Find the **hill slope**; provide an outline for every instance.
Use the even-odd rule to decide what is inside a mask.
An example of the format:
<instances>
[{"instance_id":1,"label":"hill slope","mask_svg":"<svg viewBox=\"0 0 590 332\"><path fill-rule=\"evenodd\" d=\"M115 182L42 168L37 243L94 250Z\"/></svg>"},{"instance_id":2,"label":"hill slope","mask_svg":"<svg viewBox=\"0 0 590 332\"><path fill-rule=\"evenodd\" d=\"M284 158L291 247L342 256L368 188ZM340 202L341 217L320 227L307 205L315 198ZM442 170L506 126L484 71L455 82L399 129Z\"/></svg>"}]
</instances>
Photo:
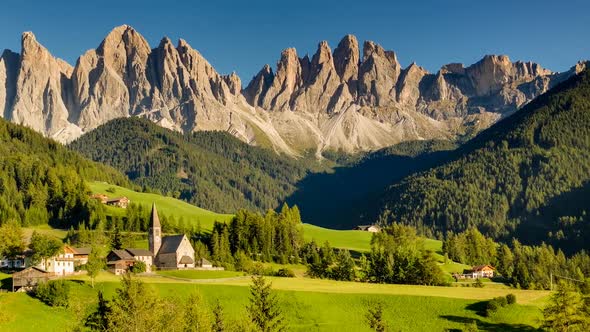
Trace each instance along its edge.
<instances>
[{"instance_id":1,"label":"hill slope","mask_svg":"<svg viewBox=\"0 0 590 332\"><path fill-rule=\"evenodd\" d=\"M295 183L306 175L307 169L300 161L277 155L272 151L248 145L223 132L197 132L189 135L185 135L162 128L145 119L135 118L113 120L84 135L70 145L71 148L96 161L108 164L127 174L129 178L139 185L154 188L210 210L231 214L241 208L265 210L278 207L285 197L293 191Z\"/></svg>"},{"instance_id":2,"label":"hill slope","mask_svg":"<svg viewBox=\"0 0 590 332\"><path fill-rule=\"evenodd\" d=\"M88 198L88 189L85 184L85 180L98 180L125 185L130 184L126 177L112 168L87 160L75 152L71 151L55 141L48 139L30 129L9 123L4 120L0 119L0 223L13 219L24 225L32 225L45 224L49 222L63 226L89 220L92 208Z\"/></svg>"},{"instance_id":3,"label":"hill slope","mask_svg":"<svg viewBox=\"0 0 590 332\"><path fill-rule=\"evenodd\" d=\"M587 192L590 178L590 71L586 70L533 101L514 115L498 123L459 149L451 162L407 178L389 188L384 195L381 218L389 222L396 221L415 225L427 235L450 231L457 232L474 226L491 236L501 239L508 239L513 236L528 242L548 241L571 250L590 247L583 242L584 234L589 234L588 217L590 206L589 196L581 196L583 191ZM568 196L575 196L577 200L563 199Z\"/></svg>"}]
</instances>

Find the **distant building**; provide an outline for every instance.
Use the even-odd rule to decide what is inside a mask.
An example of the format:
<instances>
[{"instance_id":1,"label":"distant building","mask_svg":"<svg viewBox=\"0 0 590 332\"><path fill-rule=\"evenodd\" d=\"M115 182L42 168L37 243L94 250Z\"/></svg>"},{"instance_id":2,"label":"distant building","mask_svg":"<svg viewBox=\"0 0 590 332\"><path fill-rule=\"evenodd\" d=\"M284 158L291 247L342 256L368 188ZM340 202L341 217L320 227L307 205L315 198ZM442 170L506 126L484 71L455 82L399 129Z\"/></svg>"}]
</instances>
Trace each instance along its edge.
<instances>
[{"instance_id":1,"label":"distant building","mask_svg":"<svg viewBox=\"0 0 590 332\"><path fill-rule=\"evenodd\" d=\"M110 206L114 206L126 209L128 206L130 202L130 200L126 197L121 197L117 198L107 199L106 204Z\"/></svg>"},{"instance_id":2,"label":"distant building","mask_svg":"<svg viewBox=\"0 0 590 332\"><path fill-rule=\"evenodd\" d=\"M354 230L366 231L369 232L376 233L381 231L381 228L377 225L359 225L354 228Z\"/></svg>"},{"instance_id":3,"label":"distant building","mask_svg":"<svg viewBox=\"0 0 590 332\"><path fill-rule=\"evenodd\" d=\"M91 252L91 248L72 248L72 249L74 253L74 265L75 267L79 266L84 265L88 262L88 258Z\"/></svg>"},{"instance_id":4,"label":"distant building","mask_svg":"<svg viewBox=\"0 0 590 332\"><path fill-rule=\"evenodd\" d=\"M41 269L51 274L56 275L68 275L73 274L75 270L74 263L74 255L75 251L68 245L64 246L63 251L52 257L46 259L42 259L40 263L37 266L37 268Z\"/></svg>"},{"instance_id":5,"label":"distant building","mask_svg":"<svg viewBox=\"0 0 590 332\"><path fill-rule=\"evenodd\" d=\"M471 270L465 270L462 274L456 273L452 275L456 280L473 279L484 278L492 278L494 275L494 267L490 265L487 264L483 265L473 266Z\"/></svg>"},{"instance_id":6,"label":"distant building","mask_svg":"<svg viewBox=\"0 0 590 332\"><path fill-rule=\"evenodd\" d=\"M148 231L148 236L149 250L154 254L154 263L158 268L169 269L174 269L195 268L194 255L195 251L186 235L180 235L166 236L162 237L160 222L155 203L153 203L150 221L150 227Z\"/></svg>"},{"instance_id":7,"label":"distant building","mask_svg":"<svg viewBox=\"0 0 590 332\"><path fill-rule=\"evenodd\" d=\"M146 249L142 249L132 248L130 249L126 249L127 252L132 256L135 261L142 261L146 266L146 272L151 272L153 263L153 253Z\"/></svg>"},{"instance_id":8,"label":"distant building","mask_svg":"<svg viewBox=\"0 0 590 332\"><path fill-rule=\"evenodd\" d=\"M473 278L492 278L494 275L494 268L490 265L485 264L487 265L481 265L475 266L472 268L472 272Z\"/></svg>"},{"instance_id":9,"label":"distant building","mask_svg":"<svg viewBox=\"0 0 590 332\"><path fill-rule=\"evenodd\" d=\"M125 250L112 250L107 256L107 266L108 270L116 275L120 275L128 272L133 265L135 260L131 254Z\"/></svg>"},{"instance_id":10,"label":"distant building","mask_svg":"<svg viewBox=\"0 0 590 332\"><path fill-rule=\"evenodd\" d=\"M197 261L197 266L202 268L204 269L208 269L213 268L213 267L212 263L207 260L208 259L202 258Z\"/></svg>"},{"instance_id":11,"label":"distant building","mask_svg":"<svg viewBox=\"0 0 590 332\"><path fill-rule=\"evenodd\" d=\"M90 196L90 197L95 199L99 201L103 204L106 204L108 200L108 196L104 194L97 193Z\"/></svg>"},{"instance_id":12,"label":"distant building","mask_svg":"<svg viewBox=\"0 0 590 332\"><path fill-rule=\"evenodd\" d=\"M20 269L24 269L26 265L25 264L25 256L23 255L19 255L13 258L1 258L0 261L0 269L15 270Z\"/></svg>"},{"instance_id":13,"label":"distant building","mask_svg":"<svg viewBox=\"0 0 590 332\"><path fill-rule=\"evenodd\" d=\"M45 282L51 278L51 273L37 267L30 267L20 271L12 274L12 291L27 291L32 290L34 286L41 282Z\"/></svg>"}]
</instances>

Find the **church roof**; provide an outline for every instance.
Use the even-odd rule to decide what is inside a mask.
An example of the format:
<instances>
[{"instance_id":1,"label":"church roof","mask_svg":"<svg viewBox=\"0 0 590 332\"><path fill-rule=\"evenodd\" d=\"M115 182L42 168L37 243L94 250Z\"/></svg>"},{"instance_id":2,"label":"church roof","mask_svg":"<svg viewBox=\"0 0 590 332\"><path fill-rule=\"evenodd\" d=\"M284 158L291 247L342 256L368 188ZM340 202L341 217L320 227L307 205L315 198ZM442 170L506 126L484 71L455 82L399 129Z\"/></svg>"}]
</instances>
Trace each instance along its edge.
<instances>
[{"instance_id":1,"label":"church roof","mask_svg":"<svg viewBox=\"0 0 590 332\"><path fill-rule=\"evenodd\" d=\"M172 236L166 236L162 238L162 244L158 253L158 254L175 253L180 245L185 235L174 235Z\"/></svg>"},{"instance_id":2,"label":"church roof","mask_svg":"<svg viewBox=\"0 0 590 332\"><path fill-rule=\"evenodd\" d=\"M155 203L155 201L152 206L151 216L150 221L150 226L153 228L160 228L161 226L158 214Z\"/></svg>"}]
</instances>

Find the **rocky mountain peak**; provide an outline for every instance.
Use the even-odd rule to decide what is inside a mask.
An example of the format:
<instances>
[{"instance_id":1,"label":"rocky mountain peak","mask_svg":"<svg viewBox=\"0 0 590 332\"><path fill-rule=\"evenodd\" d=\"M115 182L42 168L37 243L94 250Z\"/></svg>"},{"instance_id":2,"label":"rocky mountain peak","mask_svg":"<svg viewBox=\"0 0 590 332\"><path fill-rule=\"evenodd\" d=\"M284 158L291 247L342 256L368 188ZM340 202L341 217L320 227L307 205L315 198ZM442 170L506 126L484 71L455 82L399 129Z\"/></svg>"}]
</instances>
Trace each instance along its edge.
<instances>
[{"instance_id":1,"label":"rocky mountain peak","mask_svg":"<svg viewBox=\"0 0 590 332\"><path fill-rule=\"evenodd\" d=\"M37 41L33 33L23 33L21 54L5 51L0 59L0 115L35 129L61 141L68 141L114 118L133 116L146 117L167 128L188 132L196 130L224 130L253 145L264 141L276 150L295 155L305 150L315 149L318 154L327 149L351 152L376 149L411 139L452 138L477 123L477 129L485 128L498 119L509 114L559 82L582 70L587 63L581 63L564 73L553 73L532 62L511 62L507 56L491 55L468 67L455 63L444 65L438 73L432 74L414 63L402 69L395 52L386 50L377 43L365 41L361 52L356 38L352 35L343 36L333 53L326 41L320 42L313 56L298 57L295 48L284 49L274 70L267 64L256 74L243 90L241 80L235 73L221 76L202 55L181 38L175 47L170 39L164 38L153 50L142 35L127 24L113 29L96 48L83 54L74 67L55 57Z\"/></svg>"},{"instance_id":2,"label":"rocky mountain peak","mask_svg":"<svg viewBox=\"0 0 590 332\"><path fill-rule=\"evenodd\" d=\"M348 82L352 80L356 80L358 76L358 71L360 56L359 44L355 36L351 35L346 35L339 43L333 54L334 58L334 65L336 71L343 82Z\"/></svg>"}]
</instances>

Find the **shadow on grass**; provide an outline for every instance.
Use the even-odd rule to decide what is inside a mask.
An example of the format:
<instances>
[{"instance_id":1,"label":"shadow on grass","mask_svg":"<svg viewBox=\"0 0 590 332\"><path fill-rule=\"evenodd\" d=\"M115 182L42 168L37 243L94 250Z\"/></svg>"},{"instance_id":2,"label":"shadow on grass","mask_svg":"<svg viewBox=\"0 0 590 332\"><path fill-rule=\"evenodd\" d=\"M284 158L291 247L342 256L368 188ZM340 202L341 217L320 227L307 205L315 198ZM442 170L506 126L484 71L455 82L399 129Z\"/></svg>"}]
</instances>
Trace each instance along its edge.
<instances>
[{"instance_id":1,"label":"shadow on grass","mask_svg":"<svg viewBox=\"0 0 590 332\"><path fill-rule=\"evenodd\" d=\"M524 332L543 331L541 330L525 324L517 324L495 323L486 322L476 318L463 317L459 316L449 315L442 315L440 317L449 321L457 323L467 324L471 324L474 322L477 324L478 330L485 331L497 332L512 331L526 331Z\"/></svg>"}]
</instances>

